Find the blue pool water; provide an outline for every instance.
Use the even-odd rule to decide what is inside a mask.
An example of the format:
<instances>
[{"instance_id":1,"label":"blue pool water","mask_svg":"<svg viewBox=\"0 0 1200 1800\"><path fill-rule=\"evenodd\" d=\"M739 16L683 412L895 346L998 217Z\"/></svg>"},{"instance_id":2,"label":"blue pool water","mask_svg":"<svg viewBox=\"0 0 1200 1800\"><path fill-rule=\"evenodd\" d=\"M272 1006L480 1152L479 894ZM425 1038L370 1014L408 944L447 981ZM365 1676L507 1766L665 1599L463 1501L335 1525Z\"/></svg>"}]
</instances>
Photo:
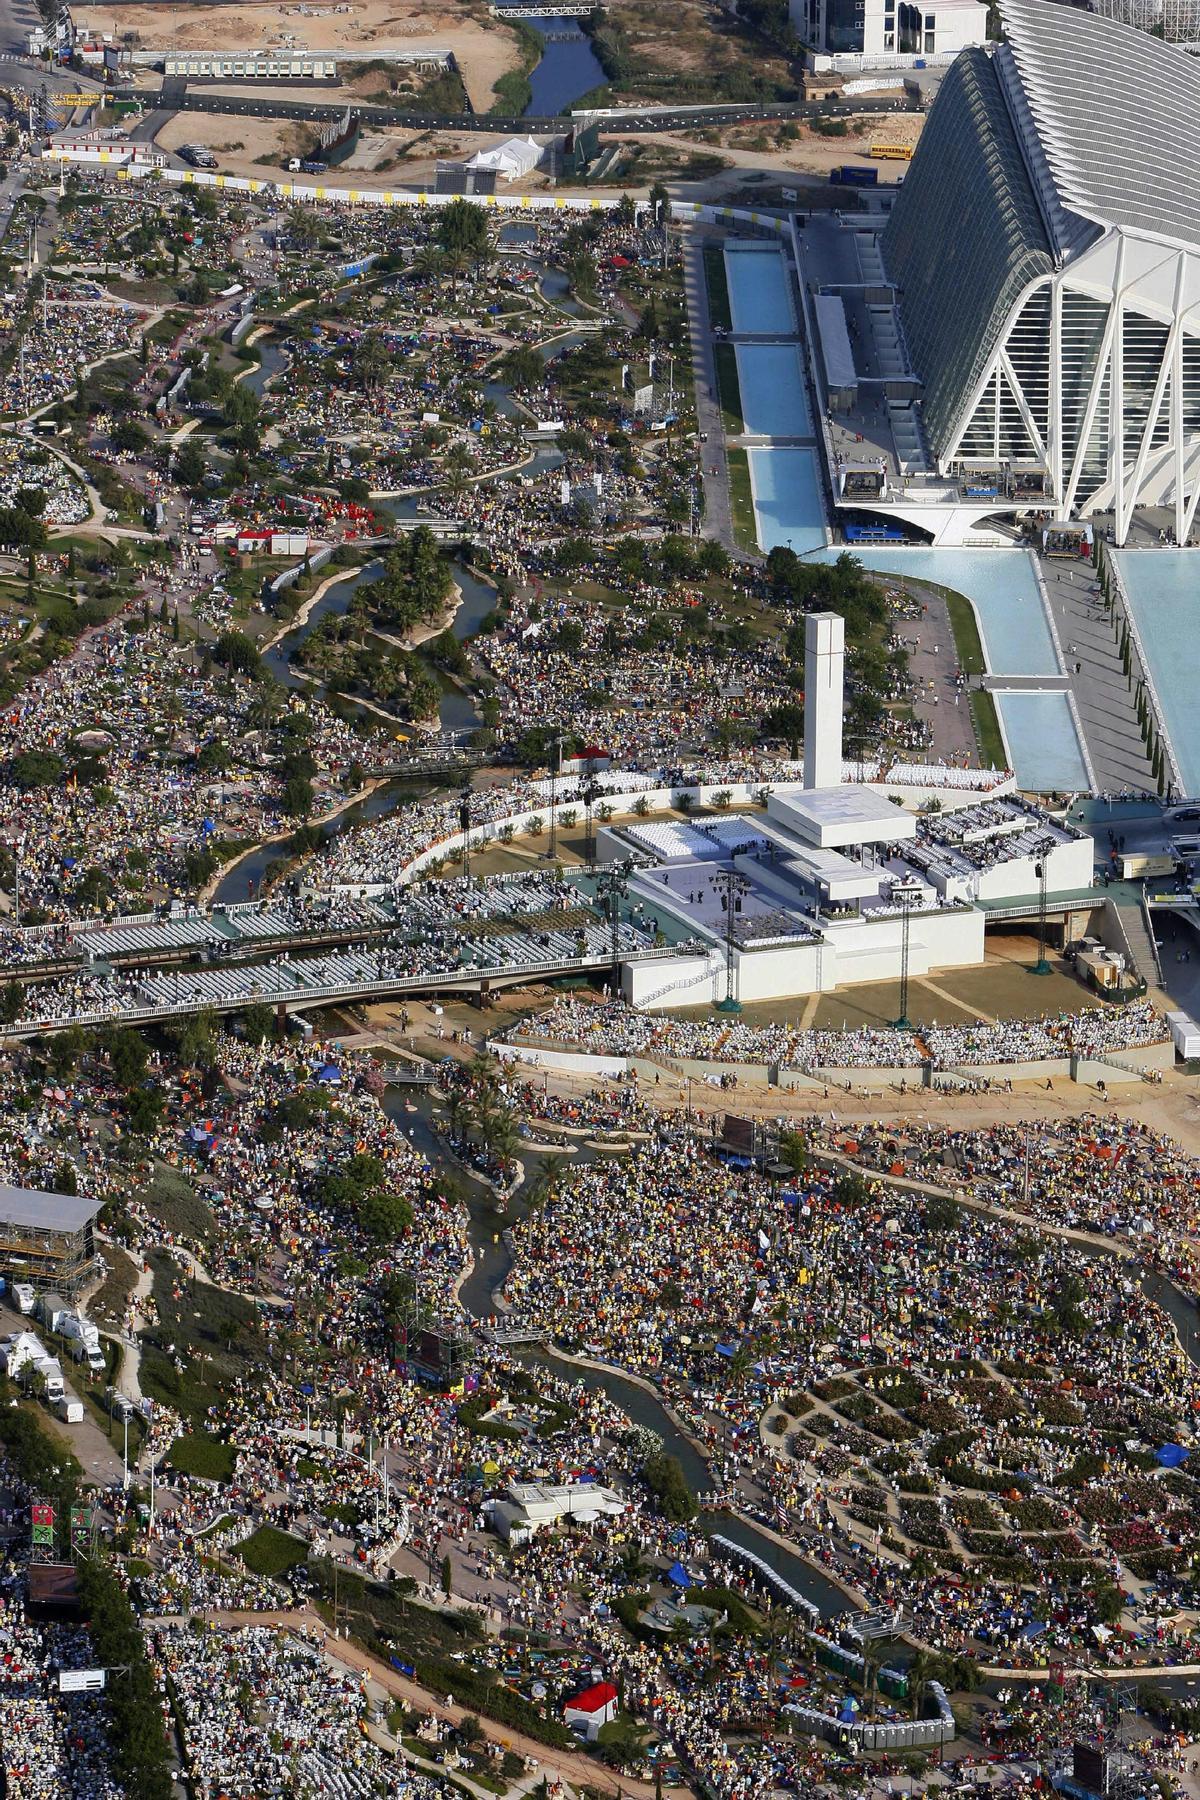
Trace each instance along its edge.
<instances>
[{"instance_id":1,"label":"blue pool water","mask_svg":"<svg viewBox=\"0 0 1200 1800\"><path fill-rule=\"evenodd\" d=\"M1200 793L1200 710L1196 707L1200 686L1200 554L1195 549L1121 550L1116 556L1187 793Z\"/></svg>"},{"instance_id":2,"label":"blue pool water","mask_svg":"<svg viewBox=\"0 0 1200 1800\"><path fill-rule=\"evenodd\" d=\"M815 462L815 451L793 447L747 450L759 543L764 552L777 547L789 547L798 554L825 546L824 513Z\"/></svg>"},{"instance_id":3,"label":"blue pool water","mask_svg":"<svg viewBox=\"0 0 1200 1800\"><path fill-rule=\"evenodd\" d=\"M998 675L1062 674L1029 557L1024 551L947 549L880 550L862 549L853 552L868 569L937 582L968 597L975 606L989 672Z\"/></svg>"},{"instance_id":4,"label":"blue pool water","mask_svg":"<svg viewBox=\"0 0 1200 1800\"><path fill-rule=\"evenodd\" d=\"M772 437L803 437L812 435L812 425L797 345L739 345L735 349L744 428L748 434Z\"/></svg>"},{"instance_id":5,"label":"blue pool water","mask_svg":"<svg viewBox=\"0 0 1200 1800\"><path fill-rule=\"evenodd\" d=\"M998 691L994 697L1003 724L1019 786L1032 791L1087 791L1091 789L1066 693L1059 691Z\"/></svg>"},{"instance_id":6,"label":"blue pool water","mask_svg":"<svg viewBox=\"0 0 1200 1800\"><path fill-rule=\"evenodd\" d=\"M792 335L797 330L790 289L790 280L782 252L775 247L757 248L726 246L724 257L733 328L738 333Z\"/></svg>"}]
</instances>

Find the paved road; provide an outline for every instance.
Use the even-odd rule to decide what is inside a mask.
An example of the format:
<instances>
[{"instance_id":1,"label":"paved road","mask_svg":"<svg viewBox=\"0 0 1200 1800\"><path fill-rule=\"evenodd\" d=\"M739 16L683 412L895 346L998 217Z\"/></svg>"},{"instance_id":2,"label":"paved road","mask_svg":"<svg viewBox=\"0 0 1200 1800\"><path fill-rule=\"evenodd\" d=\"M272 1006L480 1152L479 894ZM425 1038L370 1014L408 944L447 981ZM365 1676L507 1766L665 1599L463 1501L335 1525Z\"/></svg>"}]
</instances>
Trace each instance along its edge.
<instances>
[{"instance_id":1,"label":"paved road","mask_svg":"<svg viewBox=\"0 0 1200 1800\"><path fill-rule=\"evenodd\" d=\"M1155 784L1137 723L1133 698L1126 681L1111 624L1098 600L1087 591L1097 583L1091 563L1066 564L1044 560L1041 565L1071 689L1074 696L1099 792L1154 790Z\"/></svg>"},{"instance_id":2,"label":"paved road","mask_svg":"<svg viewBox=\"0 0 1200 1800\"><path fill-rule=\"evenodd\" d=\"M0 51L27 52L29 32L40 23L40 16L33 0L0 0Z\"/></svg>"}]
</instances>

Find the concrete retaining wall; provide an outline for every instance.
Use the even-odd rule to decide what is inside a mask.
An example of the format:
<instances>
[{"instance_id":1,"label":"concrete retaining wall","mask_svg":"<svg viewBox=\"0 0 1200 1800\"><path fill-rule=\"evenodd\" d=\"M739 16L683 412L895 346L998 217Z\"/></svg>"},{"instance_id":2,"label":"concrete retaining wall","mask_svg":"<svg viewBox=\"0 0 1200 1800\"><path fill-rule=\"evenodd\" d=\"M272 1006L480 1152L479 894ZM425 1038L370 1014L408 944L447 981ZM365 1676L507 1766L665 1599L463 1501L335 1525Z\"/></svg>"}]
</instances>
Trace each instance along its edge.
<instances>
[{"instance_id":1,"label":"concrete retaining wall","mask_svg":"<svg viewBox=\"0 0 1200 1800\"><path fill-rule=\"evenodd\" d=\"M643 1054L612 1056L578 1050L555 1050L532 1043L491 1040L487 1048L505 1060L597 1078L612 1078L633 1072L650 1080L663 1071L681 1080L707 1081L732 1073L745 1082L771 1083L773 1066L753 1063L715 1062L663 1054L661 1060ZM955 1076L998 1082L1067 1079L1089 1086L1102 1079L1108 1085L1142 1080L1142 1071L1174 1067L1175 1053L1172 1043L1119 1052L1126 1070L1108 1062L1063 1058L969 1066L960 1070L934 1071L933 1080L955 1086ZM821 1090L828 1087L868 1091L905 1084L913 1089L926 1083L924 1066L829 1067L810 1074L792 1069L778 1070L778 1085L785 1090Z\"/></svg>"}]
</instances>

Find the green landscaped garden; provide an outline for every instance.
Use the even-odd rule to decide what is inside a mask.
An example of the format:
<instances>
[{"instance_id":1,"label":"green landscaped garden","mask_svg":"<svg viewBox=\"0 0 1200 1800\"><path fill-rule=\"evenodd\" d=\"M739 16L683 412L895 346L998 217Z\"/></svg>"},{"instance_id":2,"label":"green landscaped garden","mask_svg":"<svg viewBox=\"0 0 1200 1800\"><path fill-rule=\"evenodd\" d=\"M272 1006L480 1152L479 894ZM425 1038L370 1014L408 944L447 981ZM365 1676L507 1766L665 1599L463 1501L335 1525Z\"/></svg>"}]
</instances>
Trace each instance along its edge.
<instances>
[{"instance_id":1,"label":"green landscaped garden","mask_svg":"<svg viewBox=\"0 0 1200 1800\"><path fill-rule=\"evenodd\" d=\"M723 250L720 245L708 245L704 251L704 267L710 323L714 329L732 330L732 318Z\"/></svg>"},{"instance_id":2,"label":"green landscaped garden","mask_svg":"<svg viewBox=\"0 0 1200 1800\"><path fill-rule=\"evenodd\" d=\"M727 449L728 482L734 539L739 548L752 554L758 554L759 548L749 467L746 451L740 448Z\"/></svg>"},{"instance_id":3,"label":"green landscaped garden","mask_svg":"<svg viewBox=\"0 0 1200 1800\"><path fill-rule=\"evenodd\" d=\"M1002 769L1008 766L1008 755L1006 751L993 696L985 690L978 690L970 696L971 714L982 766Z\"/></svg>"},{"instance_id":4,"label":"green landscaped garden","mask_svg":"<svg viewBox=\"0 0 1200 1800\"><path fill-rule=\"evenodd\" d=\"M735 347L728 343L718 343L714 349L714 357L720 406L725 432L731 436L740 435L744 429Z\"/></svg>"},{"instance_id":5,"label":"green landscaped garden","mask_svg":"<svg viewBox=\"0 0 1200 1800\"><path fill-rule=\"evenodd\" d=\"M265 1578L277 1578L292 1568L308 1561L309 1547L305 1542L270 1525L262 1525L237 1547L236 1554L251 1572Z\"/></svg>"},{"instance_id":6,"label":"green landscaped garden","mask_svg":"<svg viewBox=\"0 0 1200 1800\"><path fill-rule=\"evenodd\" d=\"M235 1447L201 1431L183 1435L174 1441L167 1456L172 1467L180 1473L218 1482L228 1481L232 1477L236 1456Z\"/></svg>"},{"instance_id":7,"label":"green landscaped garden","mask_svg":"<svg viewBox=\"0 0 1200 1800\"><path fill-rule=\"evenodd\" d=\"M960 666L967 677L984 675L988 670L975 610L970 601L960 593L933 583L923 583L940 594L946 604ZM977 690L970 695L970 710L982 766L1007 767L1008 758L994 700L989 691Z\"/></svg>"}]
</instances>

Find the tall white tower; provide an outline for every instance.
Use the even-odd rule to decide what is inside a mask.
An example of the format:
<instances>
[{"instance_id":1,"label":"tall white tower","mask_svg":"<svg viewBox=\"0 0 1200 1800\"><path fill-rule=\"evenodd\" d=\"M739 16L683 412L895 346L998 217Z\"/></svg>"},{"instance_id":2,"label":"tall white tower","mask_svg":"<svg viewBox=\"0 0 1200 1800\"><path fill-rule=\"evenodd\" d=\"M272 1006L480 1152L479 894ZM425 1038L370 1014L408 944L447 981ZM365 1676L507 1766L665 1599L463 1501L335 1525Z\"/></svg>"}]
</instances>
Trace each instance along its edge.
<instances>
[{"instance_id":1,"label":"tall white tower","mask_svg":"<svg viewBox=\"0 0 1200 1800\"><path fill-rule=\"evenodd\" d=\"M804 731L804 762L803 785L806 790L839 786L842 779L842 734L844 662L844 620L838 613L810 613L806 620L805 640Z\"/></svg>"}]
</instances>

